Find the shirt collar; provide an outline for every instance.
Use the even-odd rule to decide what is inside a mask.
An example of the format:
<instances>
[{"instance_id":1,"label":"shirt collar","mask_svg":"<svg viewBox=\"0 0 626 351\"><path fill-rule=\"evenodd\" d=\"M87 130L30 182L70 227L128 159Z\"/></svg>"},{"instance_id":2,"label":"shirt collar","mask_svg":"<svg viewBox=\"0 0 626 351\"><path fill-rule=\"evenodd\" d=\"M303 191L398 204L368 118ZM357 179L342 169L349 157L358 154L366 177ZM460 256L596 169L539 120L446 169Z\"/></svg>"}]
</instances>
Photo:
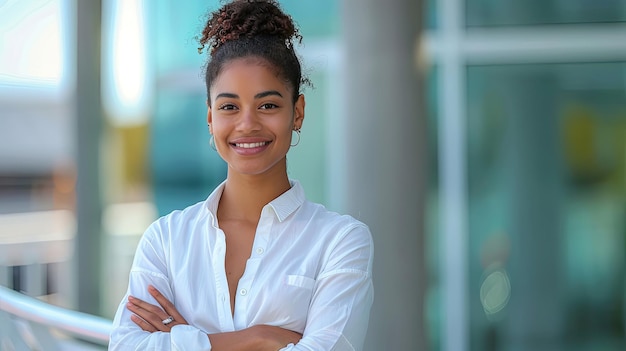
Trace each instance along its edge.
<instances>
[{"instance_id":1,"label":"shirt collar","mask_svg":"<svg viewBox=\"0 0 626 351\"><path fill-rule=\"evenodd\" d=\"M290 180L291 188L272 201L267 205L273 209L279 221L282 222L299 208L303 204L305 200L305 196L304 191L302 187L298 181L294 180Z\"/></svg>"},{"instance_id":2,"label":"shirt collar","mask_svg":"<svg viewBox=\"0 0 626 351\"><path fill-rule=\"evenodd\" d=\"M266 205L272 209L280 222L284 221L288 217L293 213L304 203L305 199L304 190L298 180L290 180L291 188ZM215 222L218 206L226 181L223 181L209 196L206 202L206 207L212 216L215 226Z\"/></svg>"}]
</instances>

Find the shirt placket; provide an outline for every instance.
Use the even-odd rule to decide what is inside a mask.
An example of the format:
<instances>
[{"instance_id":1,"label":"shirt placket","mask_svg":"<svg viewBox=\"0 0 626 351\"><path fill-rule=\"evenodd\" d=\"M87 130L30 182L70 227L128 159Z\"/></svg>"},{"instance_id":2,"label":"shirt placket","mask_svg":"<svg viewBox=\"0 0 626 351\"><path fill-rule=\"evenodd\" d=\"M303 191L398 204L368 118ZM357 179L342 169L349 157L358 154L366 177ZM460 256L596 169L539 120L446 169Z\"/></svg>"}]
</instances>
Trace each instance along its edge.
<instances>
[{"instance_id":1,"label":"shirt placket","mask_svg":"<svg viewBox=\"0 0 626 351\"><path fill-rule=\"evenodd\" d=\"M221 330L228 331L235 331L233 319L231 313L230 298L224 264L225 260L226 249L225 234L221 229L217 229L217 235L214 254L213 257L213 270L215 273L216 288L217 292L215 296L217 300L216 303L218 312L218 316Z\"/></svg>"},{"instance_id":2,"label":"shirt placket","mask_svg":"<svg viewBox=\"0 0 626 351\"><path fill-rule=\"evenodd\" d=\"M249 327L249 321L253 319L252 316L253 311L249 311L250 300L254 295L255 288L253 284L260 265L267 249L268 240L274 218L269 207L267 205L262 211L256 230L250 258L247 260L244 272L238 283L237 292L235 299L234 325L237 330Z\"/></svg>"}]
</instances>

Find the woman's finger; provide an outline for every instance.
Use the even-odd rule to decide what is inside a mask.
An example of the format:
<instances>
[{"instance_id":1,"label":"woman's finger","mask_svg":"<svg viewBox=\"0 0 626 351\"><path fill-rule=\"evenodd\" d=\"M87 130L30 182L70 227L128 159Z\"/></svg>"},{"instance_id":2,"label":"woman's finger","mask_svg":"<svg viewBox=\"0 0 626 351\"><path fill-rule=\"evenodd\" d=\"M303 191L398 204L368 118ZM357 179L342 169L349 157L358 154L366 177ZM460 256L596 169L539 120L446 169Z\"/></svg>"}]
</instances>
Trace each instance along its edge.
<instances>
[{"instance_id":1,"label":"woman's finger","mask_svg":"<svg viewBox=\"0 0 626 351\"><path fill-rule=\"evenodd\" d=\"M151 325L155 330L153 331L169 331L172 327L163 323L163 321L169 317L162 309L157 306L148 303L140 299L130 296L129 295L128 301L127 308L132 312L139 317L145 322ZM142 327L143 330L152 331L147 329Z\"/></svg>"},{"instance_id":2,"label":"woman's finger","mask_svg":"<svg viewBox=\"0 0 626 351\"><path fill-rule=\"evenodd\" d=\"M177 324L188 324L186 321L178 311L172 302L170 301L164 296L153 286L149 285L148 289L150 294L153 296L163 309L168 316L172 316Z\"/></svg>"},{"instance_id":3,"label":"woman's finger","mask_svg":"<svg viewBox=\"0 0 626 351\"><path fill-rule=\"evenodd\" d=\"M164 310L158 306L154 305L142 300L132 296L129 296L128 300L133 304L144 310L148 312L159 316L163 316L166 312L162 311Z\"/></svg>"},{"instance_id":4,"label":"woman's finger","mask_svg":"<svg viewBox=\"0 0 626 351\"><path fill-rule=\"evenodd\" d=\"M153 325L147 322L140 317L136 315L131 315L130 319L142 329L142 330L150 332L154 332L158 331Z\"/></svg>"}]
</instances>

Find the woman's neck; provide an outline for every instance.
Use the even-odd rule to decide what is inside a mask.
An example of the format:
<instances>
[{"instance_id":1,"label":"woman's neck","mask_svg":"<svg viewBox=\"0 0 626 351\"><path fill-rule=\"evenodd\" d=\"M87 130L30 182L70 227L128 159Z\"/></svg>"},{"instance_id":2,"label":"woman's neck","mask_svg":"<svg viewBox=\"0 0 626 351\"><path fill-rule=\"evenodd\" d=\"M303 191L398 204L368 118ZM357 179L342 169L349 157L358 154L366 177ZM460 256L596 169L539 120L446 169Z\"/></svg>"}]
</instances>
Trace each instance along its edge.
<instances>
[{"instance_id":1,"label":"woman's neck","mask_svg":"<svg viewBox=\"0 0 626 351\"><path fill-rule=\"evenodd\" d=\"M218 211L217 215L219 220L227 220L231 219L248 221L256 223L260 217L261 211L264 206L291 188L291 186L286 172L276 175L253 175L255 176L236 174L229 172L225 186L219 202Z\"/></svg>"}]
</instances>

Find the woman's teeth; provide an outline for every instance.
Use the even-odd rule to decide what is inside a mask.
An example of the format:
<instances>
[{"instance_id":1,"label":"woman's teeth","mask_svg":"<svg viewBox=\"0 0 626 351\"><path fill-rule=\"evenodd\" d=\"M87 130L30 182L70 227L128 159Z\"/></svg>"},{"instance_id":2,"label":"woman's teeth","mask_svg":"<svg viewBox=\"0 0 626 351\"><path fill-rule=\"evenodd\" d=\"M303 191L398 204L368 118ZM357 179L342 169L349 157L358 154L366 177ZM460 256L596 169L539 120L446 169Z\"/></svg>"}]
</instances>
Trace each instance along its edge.
<instances>
[{"instance_id":1,"label":"woman's teeth","mask_svg":"<svg viewBox=\"0 0 626 351\"><path fill-rule=\"evenodd\" d=\"M263 146L267 144L267 142L258 142L254 143L235 143L235 146L239 148L255 148Z\"/></svg>"}]
</instances>

